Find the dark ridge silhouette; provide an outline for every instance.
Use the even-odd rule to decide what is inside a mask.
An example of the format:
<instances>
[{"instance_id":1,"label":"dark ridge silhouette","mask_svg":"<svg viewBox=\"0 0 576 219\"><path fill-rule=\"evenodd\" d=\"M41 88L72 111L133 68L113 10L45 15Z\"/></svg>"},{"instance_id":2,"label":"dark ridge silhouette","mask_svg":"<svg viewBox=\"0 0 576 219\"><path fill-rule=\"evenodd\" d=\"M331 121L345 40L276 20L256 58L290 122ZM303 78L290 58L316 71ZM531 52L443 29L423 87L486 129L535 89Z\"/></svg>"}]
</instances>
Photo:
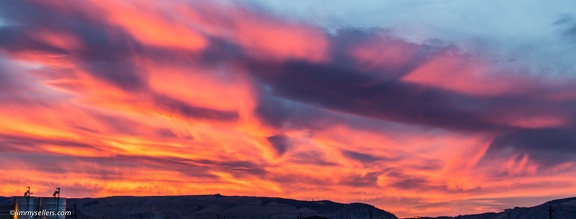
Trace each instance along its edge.
<instances>
[{"instance_id":1,"label":"dark ridge silhouette","mask_svg":"<svg viewBox=\"0 0 576 219\"><path fill-rule=\"evenodd\" d=\"M302 201L290 199L265 197L227 196L217 195L171 196L157 196L143 197L121 196L101 198L75 198L67 199L68 210L72 210L75 205L80 219L99 219L103 218L112 219L185 219L189 218L208 219L287 219L321 218L336 219L360 219L369 218L371 211L374 219L393 219L397 217L393 214L366 204L359 203L343 204L325 200L317 201Z\"/></svg>"},{"instance_id":2,"label":"dark ridge silhouette","mask_svg":"<svg viewBox=\"0 0 576 219\"><path fill-rule=\"evenodd\" d=\"M440 217L417 217L421 219L547 219L551 218L556 219L572 219L576 218L576 197L572 197L570 198L566 198L554 200L532 207L517 207L500 212L493 212L480 214L468 215L461 215L453 217L444 216ZM551 208L552 213L549 212Z\"/></svg>"},{"instance_id":3,"label":"dark ridge silhouette","mask_svg":"<svg viewBox=\"0 0 576 219\"><path fill-rule=\"evenodd\" d=\"M188 218L209 219L238 219L242 218L259 219L362 219L369 219L371 210L373 214L373 219L390 218L398 218L393 214L366 204L359 203L343 204L326 200L318 201L302 201L289 199L266 197L226 196L218 195L172 196L134 197L126 196L99 198L77 198L67 199L67 210L74 212L74 206L76 206L76 214L66 218L89 219L137 219L184 219ZM517 207L500 212L492 212L470 215L431 217L417 217L421 219L544 219L550 218L550 209L552 209L552 219L571 219L576 218L576 197L553 200L533 207ZM0 197L0 218L10 218L8 214L11 204L11 197Z\"/></svg>"}]
</instances>

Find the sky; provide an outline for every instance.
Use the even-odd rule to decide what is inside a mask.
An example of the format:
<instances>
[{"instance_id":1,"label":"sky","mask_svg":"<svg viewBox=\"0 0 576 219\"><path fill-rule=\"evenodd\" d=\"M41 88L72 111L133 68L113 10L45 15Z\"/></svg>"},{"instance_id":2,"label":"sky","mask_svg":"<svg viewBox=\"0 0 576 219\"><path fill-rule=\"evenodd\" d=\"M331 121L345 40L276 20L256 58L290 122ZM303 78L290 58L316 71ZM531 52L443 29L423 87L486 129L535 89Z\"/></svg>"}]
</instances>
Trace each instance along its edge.
<instances>
[{"instance_id":1,"label":"sky","mask_svg":"<svg viewBox=\"0 0 576 219\"><path fill-rule=\"evenodd\" d=\"M572 1L323 1L271 1L255 0L233 1L11 1L0 1L0 160L2 185L0 196L22 195L30 185L35 196L50 196L57 186L65 197L83 197L214 194L285 197L294 199L368 203L402 217L471 214L539 204L553 198L576 196L576 55L576 2Z\"/></svg>"}]
</instances>

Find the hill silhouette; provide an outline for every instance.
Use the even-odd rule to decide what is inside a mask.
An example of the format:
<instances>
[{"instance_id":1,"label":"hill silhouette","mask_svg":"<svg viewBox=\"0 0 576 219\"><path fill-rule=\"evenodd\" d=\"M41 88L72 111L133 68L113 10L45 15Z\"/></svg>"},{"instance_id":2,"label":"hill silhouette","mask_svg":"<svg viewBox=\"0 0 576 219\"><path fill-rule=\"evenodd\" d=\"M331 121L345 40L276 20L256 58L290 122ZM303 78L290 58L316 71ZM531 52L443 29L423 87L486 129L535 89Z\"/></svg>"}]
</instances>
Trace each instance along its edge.
<instances>
[{"instance_id":1,"label":"hill silhouette","mask_svg":"<svg viewBox=\"0 0 576 219\"><path fill-rule=\"evenodd\" d=\"M517 207L500 212L492 212L479 214L467 215L461 215L453 217L446 216L440 217L418 217L421 219L509 219L546 219L550 218L550 214L549 210L552 209L552 219L572 219L576 218L576 197L567 198L554 200L543 203L543 204L532 207Z\"/></svg>"},{"instance_id":2,"label":"hill silhouette","mask_svg":"<svg viewBox=\"0 0 576 219\"><path fill-rule=\"evenodd\" d=\"M302 201L290 199L263 197L229 196L224 196L218 195L170 196L135 197L125 196L98 198L77 198L68 199L67 203L68 209L72 209L75 204L81 218L92 218L125 219L136 218L173 219L202 218L237 219L241 218L260 219L289 219L306 218L353 219L369 218L371 211L374 219L388 219L397 218L395 215L367 204L358 203L344 204L325 200L321 201Z\"/></svg>"},{"instance_id":3,"label":"hill silhouette","mask_svg":"<svg viewBox=\"0 0 576 219\"><path fill-rule=\"evenodd\" d=\"M372 210L373 219L392 218L397 218L395 215L367 204L358 203L344 204L326 200L318 201L303 201L290 199L266 197L232 196L224 196L218 194L214 195L172 196L147 196L143 197L127 196L122 196L99 198L75 198L67 199L67 210L73 210L76 205L78 219L181 219L242 219L302 219L311 218L318 219L322 218L335 219L368 219ZM517 207L500 212L489 212L480 214L436 217L418 217L422 219L546 219L550 217L548 209L552 208L552 219L571 219L576 218L576 197L549 201L533 207ZM11 198L5 197L0 197L0 207L3 213L8 210L11 203Z\"/></svg>"}]
</instances>

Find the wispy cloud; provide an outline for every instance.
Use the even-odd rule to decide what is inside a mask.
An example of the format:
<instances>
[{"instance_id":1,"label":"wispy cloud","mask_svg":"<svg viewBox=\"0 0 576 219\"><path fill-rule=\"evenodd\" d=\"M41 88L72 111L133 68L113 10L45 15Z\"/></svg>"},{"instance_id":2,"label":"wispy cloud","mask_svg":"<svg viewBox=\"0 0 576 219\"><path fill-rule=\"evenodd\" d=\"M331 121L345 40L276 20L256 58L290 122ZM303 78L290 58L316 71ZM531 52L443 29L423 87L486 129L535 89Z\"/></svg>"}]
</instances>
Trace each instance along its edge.
<instances>
[{"instance_id":1,"label":"wispy cloud","mask_svg":"<svg viewBox=\"0 0 576 219\"><path fill-rule=\"evenodd\" d=\"M534 74L539 69L510 61L505 65L455 45L432 40L421 42L410 40L386 29L344 27L329 31L318 25L277 17L262 8L246 5L191 2L41 1L5 1L0 4L0 17L5 23L0 29L0 159L5 170L0 175L6 180L0 195L16 195L26 186L33 186L39 195L48 195L52 187L60 186L66 196L161 195L209 193L276 196L306 199L332 199L345 202L366 201L403 216L472 213L493 210L505 206L489 202L515 197L562 196L576 193L576 186L570 182L574 173L576 108L576 79L565 75ZM549 25L565 28L557 33L570 37L574 19L567 17ZM515 198L509 205L523 204Z\"/></svg>"}]
</instances>

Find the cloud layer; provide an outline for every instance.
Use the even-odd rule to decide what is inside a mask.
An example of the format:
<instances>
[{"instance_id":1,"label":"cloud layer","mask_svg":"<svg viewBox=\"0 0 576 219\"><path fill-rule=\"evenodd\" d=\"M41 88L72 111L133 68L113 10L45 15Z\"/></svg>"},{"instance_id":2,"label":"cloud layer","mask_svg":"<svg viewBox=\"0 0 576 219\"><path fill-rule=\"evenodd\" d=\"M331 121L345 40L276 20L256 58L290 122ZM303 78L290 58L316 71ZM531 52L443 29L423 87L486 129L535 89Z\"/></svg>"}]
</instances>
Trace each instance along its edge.
<instances>
[{"instance_id":1,"label":"cloud layer","mask_svg":"<svg viewBox=\"0 0 576 219\"><path fill-rule=\"evenodd\" d=\"M0 4L0 17L5 23L0 30L0 159L5 170L0 175L5 180L0 195L18 195L25 186L32 186L38 195L49 195L53 187L62 187L65 195L71 197L125 195L212 194L279 196L303 199L330 199L346 202L368 202L401 216L476 213L525 204L520 198L535 200L576 194L576 186L573 182L576 154L576 79L565 75L534 74L535 69L521 63L503 65L486 58L486 53L476 54L436 40L421 42L410 41L385 29L344 27L332 32L315 25L277 17L260 8L240 5L178 1L169 3L147 2L88 1L74 4L64 1L5 1ZM573 38L574 21L568 16L554 23L563 37Z\"/></svg>"}]
</instances>

